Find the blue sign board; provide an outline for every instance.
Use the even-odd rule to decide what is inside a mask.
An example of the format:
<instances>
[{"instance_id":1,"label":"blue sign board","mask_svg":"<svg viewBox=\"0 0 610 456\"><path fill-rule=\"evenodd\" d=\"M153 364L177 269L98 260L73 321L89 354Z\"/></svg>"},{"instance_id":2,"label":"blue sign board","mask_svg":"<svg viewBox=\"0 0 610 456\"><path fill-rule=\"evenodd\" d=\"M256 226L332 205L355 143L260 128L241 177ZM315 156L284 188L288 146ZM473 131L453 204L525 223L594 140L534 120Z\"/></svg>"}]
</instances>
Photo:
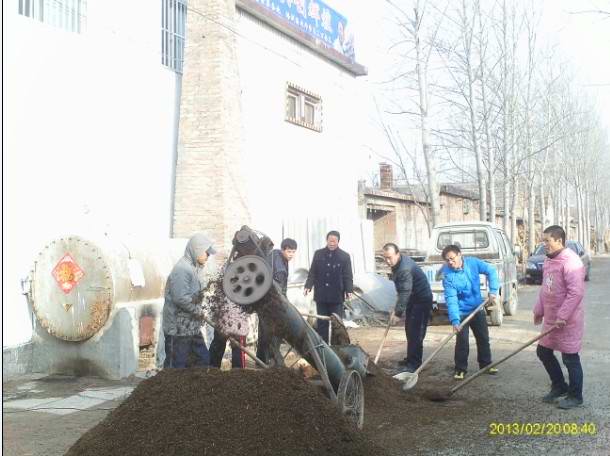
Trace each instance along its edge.
<instances>
[{"instance_id":1,"label":"blue sign board","mask_svg":"<svg viewBox=\"0 0 610 456\"><path fill-rule=\"evenodd\" d=\"M255 0L259 5L284 19L305 33L320 40L326 46L332 48L354 61L355 57L353 42L353 35L349 29L347 19L320 0Z\"/></svg>"}]
</instances>

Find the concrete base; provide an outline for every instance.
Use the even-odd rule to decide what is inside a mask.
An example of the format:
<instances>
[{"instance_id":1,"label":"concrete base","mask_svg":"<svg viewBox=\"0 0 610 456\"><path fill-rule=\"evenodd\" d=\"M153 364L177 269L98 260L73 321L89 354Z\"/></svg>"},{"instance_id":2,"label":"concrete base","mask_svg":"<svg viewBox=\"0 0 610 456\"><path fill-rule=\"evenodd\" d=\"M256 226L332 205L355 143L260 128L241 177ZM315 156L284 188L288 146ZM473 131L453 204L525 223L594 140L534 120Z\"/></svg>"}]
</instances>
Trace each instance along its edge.
<instances>
[{"instance_id":1,"label":"concrete base","mask_svg":"<svg viewBox=\"0 0 610 456\"><path fill-rule=\"evenodd\" d=\"M19 376L31 373L33 366L33 358L34 344L30 342L25 344L13 347L3 349L3 360L2 364L3 378L3 382Z\"/></svg>"},{"instance_id":2,"label":"concrete base","mask_svg":"<svg viewBox=\"0 0 610 456\"><path fill-rule=\"evenodd\" d=\"M32 372L50 374L58 374L80 376L95 376L115 380L125 378L135 374L138 369L139 355L139 319L144 310L155 317L155 342L160 332L162 302L154 302L146 303L138 302L123 304L114 310L108 320L107 324L94 337L82 342L68 342L52 336L43 328L36 325L32 342L22 346L3 350L3 377L16 376ZM162 344L156 343L158 349Z\"/></svg>"}]
</instances>

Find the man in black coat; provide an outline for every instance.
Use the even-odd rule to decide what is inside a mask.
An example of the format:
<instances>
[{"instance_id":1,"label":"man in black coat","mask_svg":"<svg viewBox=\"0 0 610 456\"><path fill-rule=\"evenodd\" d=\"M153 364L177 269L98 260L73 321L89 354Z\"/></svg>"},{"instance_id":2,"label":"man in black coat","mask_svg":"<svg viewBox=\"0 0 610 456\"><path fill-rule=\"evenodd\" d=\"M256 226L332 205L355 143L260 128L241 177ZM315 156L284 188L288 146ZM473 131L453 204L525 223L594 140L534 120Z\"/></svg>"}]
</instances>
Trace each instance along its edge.
<instances>
[{"instance_id":1,"label":"man in black coat","mask_svg":"<svg viewBox=\"0 0 610 456\"><path fill-rule=\"evenodd\" d=\"M315 252L304 289L304 295L308 294L313 287L317 311L317 315L329 316L333 313L343 316L343 303L346 298L350 300L353 289L353 276L350 255L338 247L340 236L339 231L330 231L326 237L327 244L325 248L320 249ZM328 328L329 322L325 320L318 320L316 329L321 338L328 343Z\"/></svg>"},{"instance_id":2,"label":"man in black coat","mask_svg":"<svg viewBox=\"0 0 610 456\"><path fill-rule=\"evenodd\" d=\"M383 246L383 253L385 261L392 268L392 276L398 296L394 312L390 317L390 323L395 324L399 321L403 313L406 313L405 320L405 327L407 343L406 371L413 372L422 364L423 348L423 341L425 337L433 302L432 292L425 274L417 264L409 257L401 254L397 245L393 243L389 243Z\"/></svg>"}]
</instances>

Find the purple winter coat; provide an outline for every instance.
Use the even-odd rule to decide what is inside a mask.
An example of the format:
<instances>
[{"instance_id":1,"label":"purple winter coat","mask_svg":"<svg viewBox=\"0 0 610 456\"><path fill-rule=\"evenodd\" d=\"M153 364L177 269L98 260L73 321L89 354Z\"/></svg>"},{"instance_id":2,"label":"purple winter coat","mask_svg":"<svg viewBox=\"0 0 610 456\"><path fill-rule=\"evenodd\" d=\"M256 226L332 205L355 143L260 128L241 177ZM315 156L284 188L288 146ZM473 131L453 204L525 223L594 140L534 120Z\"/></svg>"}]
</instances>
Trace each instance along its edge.
<instances>
[{"instance_id":1,"label":"purple winter coat","mask_svg":"<svg viewBox=\"0 0 610 456\"><path fill-rule=\"evenodd\" d=\"M534 316L543 317L543 331L550 329L557 318L567 322L565 327L556 329L540 340L539 344L547 348L564 353L577 353L581 351L584 328L584 283L585 269L578 255L568 248L564 248L555 258L546 258L543 267L543 281L536 304L533 310Z\"/></svg>"}]
</instances>

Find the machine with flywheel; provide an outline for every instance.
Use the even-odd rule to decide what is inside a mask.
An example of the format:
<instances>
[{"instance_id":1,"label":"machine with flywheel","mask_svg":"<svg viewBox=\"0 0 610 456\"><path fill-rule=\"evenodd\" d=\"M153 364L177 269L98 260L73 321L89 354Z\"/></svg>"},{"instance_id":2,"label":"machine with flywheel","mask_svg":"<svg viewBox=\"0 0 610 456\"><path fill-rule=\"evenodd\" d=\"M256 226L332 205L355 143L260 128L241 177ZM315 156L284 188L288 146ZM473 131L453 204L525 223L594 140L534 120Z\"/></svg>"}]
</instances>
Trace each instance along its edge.
<instances>
[{"instance_id":1,"label":"machine with flywheel","mask_svg":"<svg viewBox=\"0 0 610 456\"><path fill-rule=\"evenodd\" d=\"M302 316L296 307L287 300L273 281L271 265L268 259L273 245L268 237L244 225L234 236L232 250L225 268L222 285L224 293L229 300L243 307L247 313L256 312L273 336L283 340L318 371L323 386L329 399L335 401L343 414L361 428L364 420L364 398L363 377L367 375L368 355L357 345L337 345L329 346L317 333Z\"/></svg>"}]
</instances>

